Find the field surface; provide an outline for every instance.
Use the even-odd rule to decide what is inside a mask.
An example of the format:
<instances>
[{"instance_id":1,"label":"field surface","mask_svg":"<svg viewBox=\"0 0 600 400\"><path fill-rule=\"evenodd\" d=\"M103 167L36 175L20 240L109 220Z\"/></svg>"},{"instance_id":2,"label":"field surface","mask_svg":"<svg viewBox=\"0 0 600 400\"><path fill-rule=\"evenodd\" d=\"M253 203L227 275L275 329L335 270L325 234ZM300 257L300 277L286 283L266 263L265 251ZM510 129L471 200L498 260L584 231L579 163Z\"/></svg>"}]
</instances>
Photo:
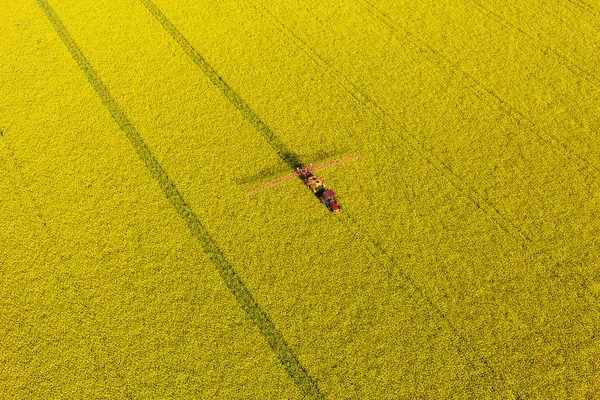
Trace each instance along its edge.
<instances>
[{"instance_id":1,"label":"field surface","mask_svg":"<svg viewBox=\"0 0 600 400\"><path fill-rule=\"evenodd\" d=\"M600 4L594 0L489 0L441 1L373 0L301 1L250 0L201 2L178 0L4 0L0 18L0 399L600 399ZM302 165L326 163L359 154L356 158L318 171L338 196L342 211L330 214L297 178L248 194Z\"/></svg>"}]
</instances>

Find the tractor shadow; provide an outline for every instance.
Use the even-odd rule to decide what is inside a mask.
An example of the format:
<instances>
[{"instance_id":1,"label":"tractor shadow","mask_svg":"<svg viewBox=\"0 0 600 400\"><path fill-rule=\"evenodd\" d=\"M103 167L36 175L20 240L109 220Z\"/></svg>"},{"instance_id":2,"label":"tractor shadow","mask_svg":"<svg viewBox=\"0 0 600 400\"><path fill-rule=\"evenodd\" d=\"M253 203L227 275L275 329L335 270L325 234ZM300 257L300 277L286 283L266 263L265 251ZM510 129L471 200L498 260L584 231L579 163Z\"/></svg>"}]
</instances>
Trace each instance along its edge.
<instances>
[{"instance_id":1,"label":"tractor shadow","mask_svg":"<svg viewBox=\"0 0 600 400\"><path fill-rule=\"evenodd\" d=\"M265 168L258 172L253 174L244 175L236 178L232 181L237 185L242 186L256 186L262 183L267 182L293 172L284 164ZM322 150L309 154L300 154L300 158L306 162L315 164L339 157L339 155L345 153L344 149L334 152L327 152Z\"/></svg>"}]
</instances>

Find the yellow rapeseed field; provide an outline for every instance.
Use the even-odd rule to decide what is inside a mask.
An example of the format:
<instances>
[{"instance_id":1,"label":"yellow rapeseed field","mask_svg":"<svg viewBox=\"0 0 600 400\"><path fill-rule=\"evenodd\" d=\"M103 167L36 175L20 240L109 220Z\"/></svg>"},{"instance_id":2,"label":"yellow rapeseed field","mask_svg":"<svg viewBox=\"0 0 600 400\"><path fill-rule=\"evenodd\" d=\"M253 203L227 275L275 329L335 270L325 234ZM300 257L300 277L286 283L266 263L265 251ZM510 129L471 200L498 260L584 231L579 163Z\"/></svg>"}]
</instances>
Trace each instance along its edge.
<instances>
[{"instance_id":1,"label":"yellow rapeseed field","mask_svg":"<svg viewBox=\"0 0 600 400\"><path fill-rule=\"evenodd\" d=\"M248 0L208 2L177 0L5 0L0 10L0 399L600 399L600 4L591 0L556 1L494 0L437 1L373 0L302 1ZM250 190L293 172L297 166L324 163L359 154L353 159L318 171L337 195L342 211L330 214L301 181L294 178L249 195Z\"/></svg>"}]
</instances>

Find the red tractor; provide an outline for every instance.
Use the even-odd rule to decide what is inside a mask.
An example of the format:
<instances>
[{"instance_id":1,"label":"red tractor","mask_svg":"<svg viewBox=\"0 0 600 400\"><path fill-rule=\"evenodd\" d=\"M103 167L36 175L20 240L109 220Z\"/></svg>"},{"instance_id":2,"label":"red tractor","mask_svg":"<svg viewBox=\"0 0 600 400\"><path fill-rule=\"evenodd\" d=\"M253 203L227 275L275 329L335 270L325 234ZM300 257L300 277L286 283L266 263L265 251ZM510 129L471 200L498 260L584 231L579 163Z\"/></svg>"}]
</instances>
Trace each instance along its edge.
<instances>
[{"instance_id":1,"label":"red tractor","mask_svg":"<svg viewBox=\"0 0 600 400\"><path fill-rule=\"evenodd\" d=\"M312 190L316 197L320 200L322 204L326 206L330 212L335 212L340 210L339 205L338 207L335 193L331 190L325 188L322 178L313 175L313 168L312 164L296 170L297 176Z\"/></svg>"}]
</instances>

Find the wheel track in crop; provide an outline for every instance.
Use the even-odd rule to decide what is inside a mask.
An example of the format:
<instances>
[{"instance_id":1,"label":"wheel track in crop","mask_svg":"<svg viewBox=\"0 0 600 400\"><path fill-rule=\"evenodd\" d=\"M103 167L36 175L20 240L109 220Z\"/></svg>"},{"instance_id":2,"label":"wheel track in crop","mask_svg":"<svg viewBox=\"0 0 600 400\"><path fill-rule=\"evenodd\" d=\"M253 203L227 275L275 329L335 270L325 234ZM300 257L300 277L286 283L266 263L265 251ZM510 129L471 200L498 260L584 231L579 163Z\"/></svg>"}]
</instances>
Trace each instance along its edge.
<instances>
[{"instance_id":1,"label":"wheel track in crop","mask_svg":"<svg viewBox=\"0 0 600 400\"><path fill-rule=\"evenodd\" d=\"M598 14L598 9L592 4L586 1L582 0L567 0L571 3L580 8L585 10L590 13L594 14Z\"/></svg>"},{"instance_id":2,"label":"wheel track in crop","mask_svg":"<svg viewBox=\"0 0 600 400\"><path fill-rule=\"evenodd\" d=\"M543 41L527 31L521 28L498 13L493 11L489 6L486 6L478 0L469 0L478 8L480 13L486 17L494 21L508 30L512 30L525 37L533 46L546 54L551 53L558 59L559 63L566 68L577 77L584 79L594 87L600 90L600 78L565 55L559 50L547 44ZM600 15L597 9L591 4L583 0L567 0L575 7L591 15L596 16ZM548 15L550 15L562 25L565 25L565 20L552 8L543 10ZM581 35L587 34L578 26L571 27L577 30Z\"/></svg>"},{"instance_id":3,"label":"wheel track in crop","mask_svg":"<svg viewBox=\"0 0 600 400\"><path fill-rule=\"evenodd\" d=\"M512 119L519 124L523 123L528 124L540 140L559 150L565 157L579 167L583 167L595 178L599 177L600 168L588 159L574 152L557 139L539 129L535 123L523 113L514 106L507 102L469 73L463 70L455 63L447 57L440 53L405 27L400 27L416 45L424 51L430 52L451 66L451 70L457 70L470 80L480 87L497 101L502 106L502 110ZM383 23L395 31L400 30L395 25L394 21L384 12L379 9L367 0L358 0L366 5L365 8L371 8L371 13L375 13L374 17L379 19ZM580 271L578 275L586 281L589 287L591 283L591 278ZM532 240L530 244L539 251L545 250ZM595 293L588 289L594 298L598 298ZM514 27L513 28L527 35L527 33L518 28ZM593 300L587 300L591 305L595 305ZM476 0L470 0L474 3L479 4ZM593 85L597 88L600 86Z\"/></svg>"},{"instance_id":4,"label":"wheel track in crop","mask_svg":"<svg viewBox=\"0 0 600 400\"><path fill-rule=\"evenodd\" d=\"M217 269L219 274L234 297L267 342L288 374L306 398L315 399L322 399L323 397L316 383L300 363L296 356L270 318L260 307L233 268L218 245L197 217L179 190L169 177L141 136L118 105L107 88L86 58L54 10L46 0L36 0L42 10L92 87L100 98L113 119L129 140L140 159L159 186L171 205L183 220ZM272 149L289 163L295 163L293 152L285 153L286 148L282 145ZM229 99L233 101L240 98L229 92ZM268 134L263 126L261 133ZM215 75L211 80L218 79ZM241 112L246 112L243 106Z\"/></svg>"},{"instance_id":5,"label":"wheel track in crop","mask_svg":"<svg viewBox=\"0 0 600 400\"><path fill-rule=\"evenodd\" d=\"M469 344L467 340L454 326L440 309L414 280L402 270L392 257L388 256L384 249L349 215L344 215L346 225L351 227L354 231L354 236L367 246L369 252L384 268L391 263L395 271L399 272L409 288L415 292L427 305L434 315L442 322L438 325L446 326L459 341L465 345L471 355L466 361L476 370L475 360L480 362L492 377L501 380L518 399L519 395L509 382L505 376L494 370L487 360L478 355L474 348ZM223 85L224 81L220 76L190 44L157 6L149 0L140 0L149 10L152 15L160 22L163 27L183 49L198 66L224 94L231 101L243 101L239 95L230 93L234 91L228 86ZM238 109L243 110L244 116L249 115L255 120L262 121L247 103L241 106L235 104ZM356 90L352 93L354 98L367 106L368 102L360 91ZM499 224L500 228L509 234L514 234L514 229L517 229L519 236L527 241L531 241L513 225L513 232ZM412 147L430 164L435 163L415 149L414 142ZM480 208L484 208L468 194L463 192L468 197ZM450 181L454 185L458 177L451 172L455 179ZM256 129L262 129L267 124L261 123ZM274 133L270 135L262 135L268 140ZM458 190L462 192L461 187L455 186ZM219 77L215 79L210 76ZM499 214L498 210L494 211Z\"/></svg>"},{"instance_id":6,"label":"wheel track in crop","mask_svg":"<svg viewBox=\"0 0 600 400\"><path fill-rule=\"evenodd\" d=\"M392 275L392 271L396 272L406 284L409 290L413 292L416 298L420 298L438 319L452 334L462 344L466 347L468 356L464 356L471 367L477 371L477 363L480 363L490 376L492 381L500 381L513 395L517 399L521 398L518 391L505 375L498 371L490 364L486 358L481 356L469 341L451 321L435 302L431 298L399 264L378 242L352 215L348 210L344 210L343 218L352 229L355 236L359 237L372 257L378 261L385 270L388 277Z\"/></svg>"},{"instance_id":7,"label":"wheel track in crop","mask_svg":"<svg viewBox=\"0 0 600 400\"><path fill-rule=\"evenodd\" d=\"M599 13L588 3L576 0L568 0L576 9L581 10L595 17ZM566 21L560 13L555 8L551 7L552 8L538 8L537 12L542 12L546 15L550 16L561 25L565 25ZM576 25L571 25L570 28L576 30L581 35L587 35L588 33L583 30L580 26ZM573 16L570 17L573 18Z\"/></svg>"},{"instance_id":8,"label":"wheel track in crop","mask_svg":"<svg viewBox=\"0 0 600 400\"><path fill-rule=\"evenodd\" d=\"M597 89L600 89L600 80L594 75L573 61L556 49L546 44L529 33L514 24L477 0L470 0L479 10L481 14L501 25L508 30L513 30L527 39L533 46L546 54L551 53L558 59L561 64L576 76L584 79L587 81ZM368 2L368 0L360 0L364 2Z\"/></svg>"},{"instance_id":9,"label":"wheel track in crop","mask_svg":"<svg viewBox=\"0 0 600 400\"><path fill-rule=\"evenodd\" d=\"M537 124L523 112L489 88L471 74L459 67L457 63L451 60L405 27L399 24L395 21L386 13L378 8L367 0L358 0L363 3L365 9L381 22L390 28L394 33L400 30L404 31L409 39L420 49L429 53L440 59L453 71L457 71L467 79L471 81L484 92L484 94L492 98L499 105L502 112L519 125L524 125L543 143L554 148L568 160L579 168L587 170L593 177L597 178L600 174L600 167L594 162L573 150L568 146L557 138L541 129ZM579 77L582 75L576 72L571 68L567 68ZM475 91L473 87L467 86L470 90ZM439 67L436 63L431 63L437 67ZM599 87L590 82L597 88ZM521 30L515 27L514 29Z\"/></svg>"},{"instance_id":10,"label":"wheel track in crop","mask_svg":"<svg viewBox=\"0 0 600 400\"><path fill-rule=\"evenodd\" d=\"M48 235L52 236L55 240L59 236L50 227L46 218L41 212L42 208L37 195L27 180L23 171L23 167L20 161L17 157L12 147L9 142L9 137L5 137L4 132L0 130L0 145L4 145L7 155L6 168L9 173L9 180L11 175L9 170L12 169L18 176L18 178L22 184L23 190L27 195L34 206L36 216L42 224ZM17 185L13 183L13 186L18 196L19 190Z\"/></svg>"},{"instance_id":11,"label":"wheel track in crop","mask_svg":"<svg viewBox=\"0 0 600 400\"><path fill-rule=\"evenodd\" d=\"M32 187L26 178L21 162L16 155L14 150L8 141L10 137L6 137L4 131L0 131L0 143L4 144L7 151L7 156L12 162L12 166L8 165L5 167L9 172L9 180L11 166L23 187L23 190L36 211L32 212L39 220L43 226L42 232L47 239L51 240L52 243L57 243L63 241L63 237L60 232L53 228L41 211L43 208L36 192ZM130 390L114 356L107 351L110 366L114 372L123 391L126 395L130 395ZM103 350L110 348L106 342L107 332L102 328L97 326L97 331L100 333ZM91 345L90 350L95 358L98 356L98 349ZM96 313L92 310L88 309L94 320L98 320ZM19 195L18 185L14 184L13 187L17 195ZM17 350L18 353L25 345L21 345ZM30 325L29 332L34 328ZM28 331L26 336L31 335ZM11 164L7 160L6 164Z\"/></svg>"},{"instance_id":12,"label":"wheel track in crop","mask_svg":"<svg viewBox=\"0 0 600 400\"><path fill-rule=\"evenodd\" d=\"M572 150L564 143L554 136L544 131L530 118L523 112L489 88L471 74L463 69L456 63L419 37L410 30L396 21L386 13L367 0L358 0L364 5L364 9L371 13L371 15L389 28L394 32L404 31L409 39L420 49L434 55L445 63L450 70L460 72L465 78L473 83L500 105L500 109L510 118L519 124L527 125L534 135L544 143L556 149L572 162L590 171L594 177L598 177L600 170L600 166ZM543 48L534 46L546 54L551 50L559 58L559 62L563 65L577 77L585 76L587 81L595 87L599 88L597 79L580 67L548 46L542 44ZM493 18L489 15L494 15L496 23L502 25L505 29L510 28L526 35L531 39L537 40L521 29L503 21L501 17L489 11L487 13L481 12L489 18ZM488 9L475 0L470 0L484 11ZM470 85L469 89L474 90ZM572 67L567 66L572 63Z\"/></svg>"},{"instance_id":13,"label":"wheel track in crop","mask_svg":"<svg viewBox=\"0 0 600 400\"><path fill-rule=\"evenodd\" d=\"M447 65L450 70L459 72L465 79L474 83L478 87L488 96L499 105L502 112L519 125L525 125L542 142L558 150L566 158L578 166L587 169L594 177L598 177L600 171L600 167L593 162L569 148L567 145L554 136L544 131L530 118L523 112L489 88L474 76L463 69L456 63L419 37L410 30L397 22L386 13L367 0L358 0L364 5L364 9L371 13L371 15L392 30L394 34L398 31L404 31L409 39L420 49L433 55ZM577 72L565 65L569 70L580 78L582 74ZM597 88L592 79L588 75L588 81ZM507 25L495 20L505 28ZM524 32L518 28L514 27L512 28ZM475 90L470 85L469 90ZM439 68L438 64L432 63L434 65ZM470 0L477 4L476 0ZM545 52L544 50L536 47Z\"/></svg>"}]
</instances>

